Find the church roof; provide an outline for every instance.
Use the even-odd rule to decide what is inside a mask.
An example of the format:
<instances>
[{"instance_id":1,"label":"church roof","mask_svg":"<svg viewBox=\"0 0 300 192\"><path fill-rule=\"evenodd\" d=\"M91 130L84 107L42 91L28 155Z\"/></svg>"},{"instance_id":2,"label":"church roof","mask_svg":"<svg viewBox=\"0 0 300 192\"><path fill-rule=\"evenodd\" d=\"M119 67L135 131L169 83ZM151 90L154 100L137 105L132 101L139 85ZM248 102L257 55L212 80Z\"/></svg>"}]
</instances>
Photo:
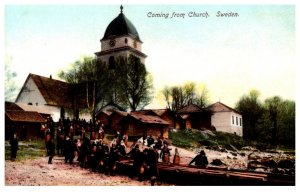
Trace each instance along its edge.
<instances>
[{"instance_id":1,"label":"church roof","mask_svg":"<svg viewBox=\"0 0 300 192\"><path fill-rule=\"evenodd\" d=\"M123 7L121 5L121 13L112 21L110 23L106 29L104 36L102 39L103 40L108 39L114 36L118 36L129 35L133 37L135 39L140 41L139 35L135 27L131 22L130 20L126 18L122 11Z\"/></svg>"}]
</instances>

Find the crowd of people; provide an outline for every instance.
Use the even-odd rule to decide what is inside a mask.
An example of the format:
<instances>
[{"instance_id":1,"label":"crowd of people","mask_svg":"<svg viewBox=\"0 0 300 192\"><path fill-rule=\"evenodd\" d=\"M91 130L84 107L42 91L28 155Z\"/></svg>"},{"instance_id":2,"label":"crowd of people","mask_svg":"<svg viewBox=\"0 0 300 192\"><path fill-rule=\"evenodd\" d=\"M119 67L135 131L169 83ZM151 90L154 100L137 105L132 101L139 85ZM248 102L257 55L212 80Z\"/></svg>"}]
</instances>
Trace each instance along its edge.
<instances>
[{"instance_id":1,"label":"crowd of people","mask_svg":"<svg viewBox=\"0 0 300 192\"><path fill-rule=\"evenodd\" d=\"M172 160L170 159L171 155L169 146L169 142L161 137L156 138L151 135L136 140L129 146L127 133L122 134L118 131L110 143L105 138L104 127L99 120L96 122L95 126L92 126L92 122L87 122L84 120L72 120L67 119L61 120L55 125L52 119L50 117L46 125L47 128L45 132L45 144L48 157L48 164L52 164L53 157L56 155L63 155L65 163L71 163L78 162L82 168L88 168L93 171L111 175L115 175L117 166L117 162L124 160L129 160L133 161L132 167L128 174L130 178L137 177L139 181L149 178L153 186L158 176L158 161L167 163L180 164L180 156L177 148L175 148L175 152ZM195 161L195 165L204 167L208 164L206 155L204 151L201 151L190 163L191 166ZM11 148L11 158L15 160L18 147L18 141L16 135L10 140ZM94 133L89 136L85 135L87 131ZM56 134L55 133L55 127L57 127ZM57 153L54 152L56 148Z\"/></svg>"},{"instance_id":2,"label":"crowd of people","mask_svg":"<svg viewBox=\"0 0 300 192\"><path fill-rule=\"evenodd\" d=\"M130 178L138 177L139 182L147 178L151 180L151 185L154 185L158 175L158 171L157 164L160 158L162 162L170 162L170 150L168 142L162 138L154 138L152 135L136 140L129 146L128 141L128 136L126 133L122 134L117 130L115 137L108 143L107 139L105 140L104 126L98 120L94 130L90 125L92 124L81 120L71 121L69 119L61 120L57 123L56 135L55 133L54 124L52 123L52 119L49 119L45 136L47 155L49 156L48 163L52 165L52 159L55 154L64 156L65 163L71 163L78 162L82 168L88 168L96 172L112 175L116 174L117 162L124 160L132 160L133 164L132 169L128 171ZM179 164L180 158L177 150L177 156L175 157L173 162ZM92 134L88 137L85 133L92 130L96 134ZM56 138L56 143L55 145L54 138ZM57 153L54 152L56 148Z\"/></svg>"}]
</instances>

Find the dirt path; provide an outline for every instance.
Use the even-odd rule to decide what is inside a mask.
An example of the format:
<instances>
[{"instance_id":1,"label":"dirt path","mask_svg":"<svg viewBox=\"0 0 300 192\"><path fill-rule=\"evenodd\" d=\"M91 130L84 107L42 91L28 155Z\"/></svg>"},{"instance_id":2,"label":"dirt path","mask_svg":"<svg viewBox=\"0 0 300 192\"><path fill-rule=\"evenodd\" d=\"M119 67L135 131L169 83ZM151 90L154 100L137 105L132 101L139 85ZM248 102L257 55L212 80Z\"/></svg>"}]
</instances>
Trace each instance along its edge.
<instances>
[{"instance_id":1,"label":"dirt path","mask_svg":"<svg viewBox=\"0 0 300 192\"><path fill-rule=\"evenodd\" d=\"M79 167L76 163L72 165L68 164L65 164L62 157L54 157L53 164L47 164L48 158L46 157L42 157L35 159L31 160L27 160L19 162L5 161L5 185L8 186L148 186L150 185L149 181L140 182L136 180L133 180L126 176L108 176L103 174L90 172L90 170ZM158 183L158 185L165 185L167 184Z\"/></svg>"}]
</instances>

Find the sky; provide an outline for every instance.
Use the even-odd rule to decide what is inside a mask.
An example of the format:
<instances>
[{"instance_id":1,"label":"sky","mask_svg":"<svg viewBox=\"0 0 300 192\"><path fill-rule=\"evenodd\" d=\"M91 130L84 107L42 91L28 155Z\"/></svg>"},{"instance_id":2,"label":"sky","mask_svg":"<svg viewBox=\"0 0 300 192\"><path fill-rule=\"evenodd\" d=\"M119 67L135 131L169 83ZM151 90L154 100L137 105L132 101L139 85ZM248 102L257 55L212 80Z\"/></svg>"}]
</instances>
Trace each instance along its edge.
<instances>
[{"instance_id":1,"label":"sky","mask_svg":"<svg viewBox=\"0 0 300 192\"><path fill-rule=\"evenodd\" d=\"M1 21L3 36L0 36L0 41L4 42L2 55L4 62L10 64L13 70L17 72L17 84L21 87L29 73L33 73L47 77L51 74L55 79L59 70L64 69L84 55L92 55L100 50L100 41L107 26L120 13L119 5L123 3L125 16L135 25L143 43L143 52L148 55L145 63L148 71L152 74L156 92L154 96L159 96L158 92L166 85L179 85L187 81L205 84L210 92L211 102L220 101L233 107L240 97L254 88L259 90L263 99L270 96L279 95L285 99L291 99L296 100L296 60L300 59L296 52L295 1L285 0L244 0L205 1L202 5L197 1L186 0L190 5L183 5L181 0L171 0L173 6L154 0L143 2L137 1L120 1L116 2L96 0L88 5L82 4L83 0L73 0L67 3L63 0L44 1L40 0L17 0L11 1L5 0L1 3ZM187 14L191 11L209 13L210 18L190 18L186 14L185 18L168 19L160 18L150 18L146 15L150 12L171 14L175 11ZM220 18L215 16L217 11L225 12L230 11L239 13L239 18ZM282 188L275 187L261 188L246 186L241 190L249 192L255 190L267 191L282 190ZM165 104L155 100L150 106L159 107ZM176 191L182 190L182 188L168 187L169 190ZM229 191L240 191L240 187L231 187ZM201 187L201 190L211 190L213 187ZM43 188L43 190L53 191L53 188ZM104 189L115 191L116 187ZM292 186L288 191L297 191ZM0 172L1 178L4 178L4 172ZM2 150L0 159L4 159ZM92 0L85 0L85 4ZM236 7L232 4L241 4ZM47 3L53 3L49 7ZM285 4L293 4L286 7ZM217 5L221 3L226 5Z\"/></svg>"},{"instance_id":2,"label":"sky","mask_svg":"<svg viewBox=\"0 0 300 192\"><path fill-rule=\"evenodd\" d=\"M211 103L220 101L230 106L234 107L239 98L248 93L252 88L260 91L262 100L268 97L278 95L285 99L296 100L296 68L295 5L206 5L196 4L178 5L174 4L170 5L145 4L137 5L123 3L123 13L135 26L143 43L142 50L148 56L145 62L146 68L152 74L155 91L153 101L147 108L163 108L167 105L161 100L161 90L166 86L181 85L187 82L194 82L198 85L205 84L208 89ZM20 88L30 73L56 78L59 71L68 69L69 65L85 55L92 56L100 50L100 40L103 36L107 26L120 12L120 4L100 5L26 5L12 4L5 6L4 20L5 60L17 74L16 82ZM216 17L219 11L223 13L237 13L239 17ZM206 13L210 17L189 17L189 12ZM169 14L169 18L161 17L149 17L150 13L161 14ZM184 17L171 18L173 13L185 14Z\"/></svg>"}]
</instances>

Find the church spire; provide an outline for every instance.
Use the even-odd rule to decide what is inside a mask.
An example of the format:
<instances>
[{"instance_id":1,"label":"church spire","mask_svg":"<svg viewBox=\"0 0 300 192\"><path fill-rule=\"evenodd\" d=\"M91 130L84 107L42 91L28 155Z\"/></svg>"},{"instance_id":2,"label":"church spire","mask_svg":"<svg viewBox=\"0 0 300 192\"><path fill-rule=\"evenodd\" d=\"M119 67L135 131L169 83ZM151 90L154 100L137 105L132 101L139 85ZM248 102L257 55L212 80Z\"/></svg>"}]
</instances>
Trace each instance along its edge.
<instances>
[{"instance_id":1,"label":"church spire","mask_svg":"<svg viewBox=\"0 0 300 192\"><path fill-rule=\"evenodd\" d=\"M122 15L123 11L123 6L121 4L120 9L122 11L120 11Z\"/></svg>"}]
</instances>

